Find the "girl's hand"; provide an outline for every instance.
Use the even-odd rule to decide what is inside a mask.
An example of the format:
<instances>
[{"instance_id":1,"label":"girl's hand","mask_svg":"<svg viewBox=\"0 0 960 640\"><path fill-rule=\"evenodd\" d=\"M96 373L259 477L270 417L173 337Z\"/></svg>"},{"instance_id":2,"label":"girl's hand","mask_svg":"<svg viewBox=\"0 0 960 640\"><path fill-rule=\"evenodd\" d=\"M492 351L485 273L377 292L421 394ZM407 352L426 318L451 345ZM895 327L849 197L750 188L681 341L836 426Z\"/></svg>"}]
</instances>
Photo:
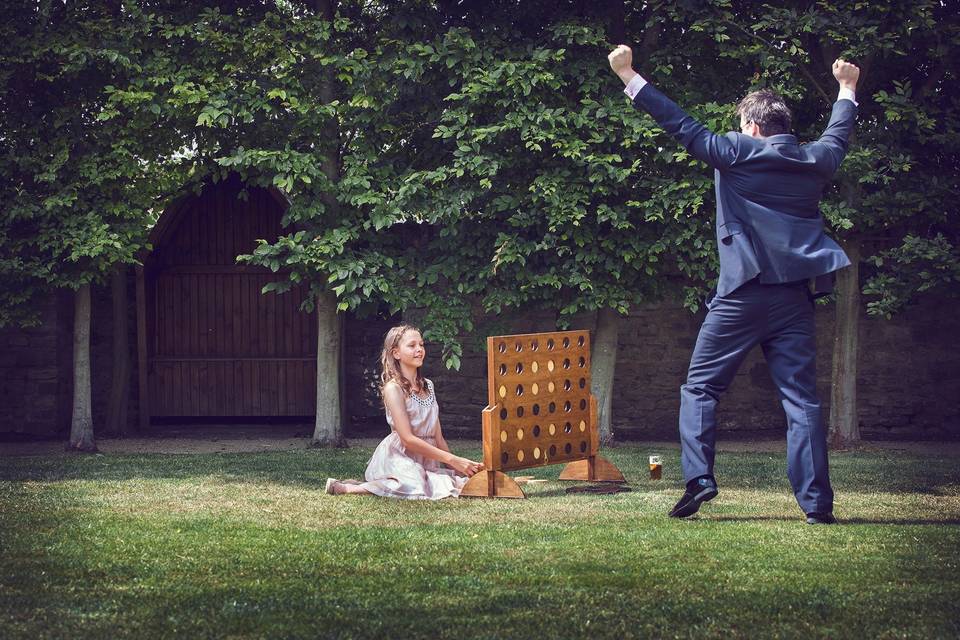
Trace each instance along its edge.
<instances>
[{"instance_id":1,"label":"girl's hand","mask_svg":"<svg viewBox=\"0 0 960 640\"><path fill-rule=\"evenodd\" d=\"M471 477L484 468L483 463L478 463L462 457L455 456L450 461L448 465L458 472L469 477Z\"/></svg>"}]
</instances>

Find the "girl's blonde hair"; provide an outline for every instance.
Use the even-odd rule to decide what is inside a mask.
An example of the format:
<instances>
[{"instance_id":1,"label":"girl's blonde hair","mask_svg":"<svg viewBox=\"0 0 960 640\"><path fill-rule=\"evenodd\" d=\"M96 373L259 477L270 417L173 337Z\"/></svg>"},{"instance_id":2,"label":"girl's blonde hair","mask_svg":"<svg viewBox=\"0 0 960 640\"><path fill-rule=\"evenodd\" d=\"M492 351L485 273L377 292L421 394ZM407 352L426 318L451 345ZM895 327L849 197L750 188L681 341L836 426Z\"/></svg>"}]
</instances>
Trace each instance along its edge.
<instances>
[{"instance_id":1,"label":"girl's blonde hair","mask_svg":"<svg viewBox=\"0 0 960 640\"><path fill-rule=\"evenodd\" d=\"M404 334L409 331L415 331L420 332L418 328L411 325L403 324L392 328L386 333L381 358L382 368L380 390L382 395L384 387L391 381L396 381L402 388L406 396L412 395L413 389L411 382L402 375L399 360L393 357L392 351L399 346ZM416 376L417 387L421 390L426 389L425 381L420 368L417 367Z\"/></svg>"}]
</instances>

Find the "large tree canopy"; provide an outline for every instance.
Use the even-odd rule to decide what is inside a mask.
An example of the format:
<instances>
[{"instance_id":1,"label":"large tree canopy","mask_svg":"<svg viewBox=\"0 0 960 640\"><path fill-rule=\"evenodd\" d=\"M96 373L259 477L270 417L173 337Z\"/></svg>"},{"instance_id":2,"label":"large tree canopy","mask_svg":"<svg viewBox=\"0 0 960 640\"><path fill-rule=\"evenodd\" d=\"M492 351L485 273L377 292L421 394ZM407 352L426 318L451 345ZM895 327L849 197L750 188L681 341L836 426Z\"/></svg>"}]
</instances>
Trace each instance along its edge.
<instances>
[{"instance_id":1,"label":"large tree canopy","mask_svg":"<svg viewBox=\"0 0 960 640\"><path fill-rule=\"evenodd\" d=\"M642 302L675 296L694 309L715 275L712 175L626 100L604 59L615 38L631 43L641 73L717 132L734 128L732 105L751 88L773 87L794 105L796 129L803 139L818 136L835 95L829 63L841 54L861 65L860 120L851 152L823 204L824 216L848 247L863 254L869 311L890 316L923 290L956 291L958 281L957 162L957 57L960 29L952 2L766 2L592 2L407 0L387 3L321 0L183 3L162 0L124 1L8 3L0 27L5 44L0 60L0 195L0 323L30 320L36 292L102 281L115 265L135 262L157 213L177 191L237 172L251 184L277 186L289 194L288 233L241 259L285 274L268 288L281 293L294 282L309 282L314 302L363 314L378 308L424 310L428 337L443 343L446 365L459 366L462 336L472 332L476 317L497 318L522 308L549 309L559 319L601 309L621 313Z\"/></svg>"}]
</instances>

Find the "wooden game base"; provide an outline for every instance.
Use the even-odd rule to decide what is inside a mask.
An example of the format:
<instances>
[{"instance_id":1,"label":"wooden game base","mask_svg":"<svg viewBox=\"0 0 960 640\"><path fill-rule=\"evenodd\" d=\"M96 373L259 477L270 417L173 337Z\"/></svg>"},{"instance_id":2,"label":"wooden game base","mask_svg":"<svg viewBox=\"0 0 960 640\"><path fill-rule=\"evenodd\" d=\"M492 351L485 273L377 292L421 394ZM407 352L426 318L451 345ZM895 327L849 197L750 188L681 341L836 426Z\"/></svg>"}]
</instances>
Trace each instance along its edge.
<instances>
[{"instance_id":1,"label":"wooden game base","mask_svg":"<svg viewBox=\"0 0 960 640\"><path fill-rule=\"evenodd\" d=\"M525 494L518 484L510 477L499 471L492 472L485 470L477 473L465 484L460 494L461 497L526 498Z\"/></svg>"},{"instance_id":2,"label":"wooden game base","mask_svg":"<svg viewBox=\"0 0 960 640\"><path fill-rule=\"evenodd\" d=\"M624 476L616 466L601 456L597 454L594 459L594 477L590 477L589 468L589 460L581 460L572 462L566 465L559 477L560 480L589 481L598 482L613 482L622 483L626 482Z\"/></svg>"}]
</instances>

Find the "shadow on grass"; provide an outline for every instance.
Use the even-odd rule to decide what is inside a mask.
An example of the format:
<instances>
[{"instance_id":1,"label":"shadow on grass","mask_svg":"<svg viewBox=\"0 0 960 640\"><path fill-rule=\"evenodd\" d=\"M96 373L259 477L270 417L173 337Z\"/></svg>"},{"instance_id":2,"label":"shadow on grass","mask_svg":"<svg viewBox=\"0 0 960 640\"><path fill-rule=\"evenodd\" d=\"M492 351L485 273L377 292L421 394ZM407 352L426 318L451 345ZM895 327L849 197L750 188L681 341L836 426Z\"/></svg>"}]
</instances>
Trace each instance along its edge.
<instances>
[{"instance_id":1,"label":"shadow on grass","mask_svg":"<svg viewBox=\"0 0 960 640\"><path fill-rule=\"evenodd\" d=\"M953 518L940 520L932 519L902 518L858 518L842 518L838 519L838 525L888 525L911 526L960 526L960 519ZM697 519L705 521L759 522L772 521L795 522L803 521L802 516L791 517L785 516L767 516L763 515L753 516L723 515L709 515Z\"/></svg>"},{"instance_id":2,"label":"shadow on grass","mask_svg":"<svg viewBox=\"0 0 960 640\"><path fill-rule=\"evenodd\" d=\"M602 492L580 491L568 491L576 487L591 486L589 485L569 485L560 487L543 490L544 491L537 490L523 489L528 498L538 498L561 497L569 495L574 496L578 495L594 497L603 497L614 496L626 493L632 493L637 491L633 488L628 487L626 491L612 492L606 493Z\"/></svg>"}]
</instances>

